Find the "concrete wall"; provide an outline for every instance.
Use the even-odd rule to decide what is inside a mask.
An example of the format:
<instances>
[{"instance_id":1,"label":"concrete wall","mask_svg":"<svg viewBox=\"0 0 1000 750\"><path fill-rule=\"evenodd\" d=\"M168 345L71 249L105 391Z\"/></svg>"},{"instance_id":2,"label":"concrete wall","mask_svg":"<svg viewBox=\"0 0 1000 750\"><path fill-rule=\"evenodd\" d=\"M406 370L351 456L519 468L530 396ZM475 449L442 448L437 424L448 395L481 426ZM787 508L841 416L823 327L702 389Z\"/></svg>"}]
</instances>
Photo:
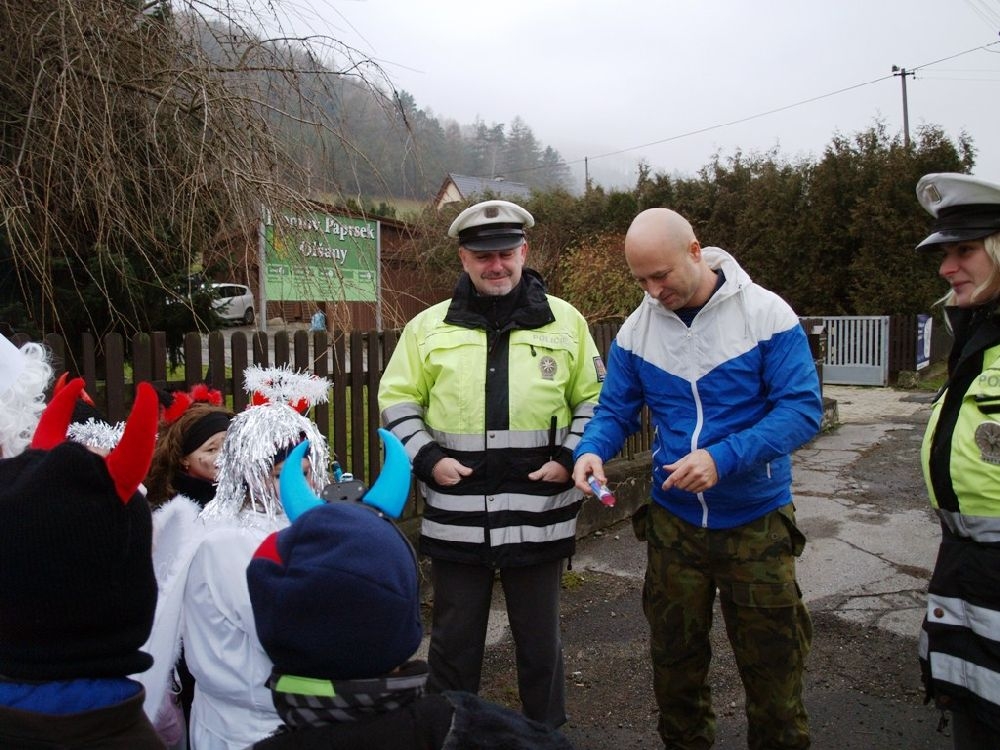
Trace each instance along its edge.
<instances>
[{"instance_id":1,"label":"concrete wall","mask_svg":"<svg viewBox=\"0 0 1000 750\"><path fill-rule=\"evenodd\" d=\"M586 499L578 517L577 528L577 538L582 537L630 517L639 507L650 499L651 466L651 454L646 452L631 460L618 459L608 462L605 466L609 487L616 496L616 505L611 508L605 506L595 498L590 497Z\"/></svg>"}]
</instances>

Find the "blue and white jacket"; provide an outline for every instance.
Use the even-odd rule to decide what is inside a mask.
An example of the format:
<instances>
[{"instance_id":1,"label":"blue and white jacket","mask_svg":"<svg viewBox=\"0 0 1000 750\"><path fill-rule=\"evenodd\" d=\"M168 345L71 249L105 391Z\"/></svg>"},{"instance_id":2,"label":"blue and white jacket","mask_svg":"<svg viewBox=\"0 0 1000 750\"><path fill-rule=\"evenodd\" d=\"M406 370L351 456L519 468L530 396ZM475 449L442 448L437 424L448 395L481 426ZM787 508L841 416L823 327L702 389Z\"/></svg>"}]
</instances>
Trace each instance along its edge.
<instances>
[{"instance_id":1,"label":"blue and white jacket","mask_svg":"<svg viewBox=\"0 0 1000 750\"><path fill-rule=\"evenodd\" d=\"M607 374L596 411L573 455L594 453L606 462L618 453L627 437L638 430L641 407L647 404L655 430L653 447L652 500L689 523L705 528L722 529L744 525L791 501L791 452L815 436L820 426L823 412L818 376L805 334L793 309L777 295L755 284L730 254L716 247L706 247L701 250L710 267L723 270L725 281L687 327L679 317L648 295L624 323L610 349ZM709 451L715 463L720 480L712 489L701 493L661 488L668 475L662 468L701 447Z\"/></svg>"}]
</instances>

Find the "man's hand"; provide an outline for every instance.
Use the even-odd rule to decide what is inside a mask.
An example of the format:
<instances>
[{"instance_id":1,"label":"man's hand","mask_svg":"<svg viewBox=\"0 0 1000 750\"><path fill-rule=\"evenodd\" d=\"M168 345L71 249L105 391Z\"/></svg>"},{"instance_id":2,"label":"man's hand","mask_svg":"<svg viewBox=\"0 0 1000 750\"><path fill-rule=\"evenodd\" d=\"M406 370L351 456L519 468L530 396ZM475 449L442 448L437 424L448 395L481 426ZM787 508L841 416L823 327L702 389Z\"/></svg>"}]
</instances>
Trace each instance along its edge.
<instances>
[{"instance_id":1,"label":"man's hand","mask_svg":"<svg viewBox=\"0 0 1000 750\"><path fill-rule=\"evenodd\" d=\"M662 468L670 474L662 486L662 490L668 490L672 487L694 493L704 492L714 486L718 481L718 473L715 463L708 451L704 449L697 449L672 464L663 465Z\"/></svg>"},{"instance_id":2,"label":"man's hand","mask_svg":"<svg viewBox=\"0 0 1000 750\"><path fill-rule=\"evenodd\" d=\"M565 482L570 477L569 473L562 464L553 460L549 460L536 471L529 473L528 478L534 481Z\"/></svg>"},{"instance_id":3,"label":"man's hand","mask_svg":"<svg viewBox=\"0 0 1000 750\"><path fill-rule=\"evenodd\" d=\"M573 474L573 479L576 487L582 491L587 495L593 495L594 493L587 481L588 476L593 475L600 483L605 484L608 482L604 472L602 459L594 453L585 453L578 458L575 464Z\"/></svg>"},{"instance_id":4,"label":"man's hand","mask_svg":"<svg viewBox=\"0 0 1000 750\"><path fill-rule=\"evenodd\" d=\"M472 469L462 464L456 459L449 457L445 457L438 461L434 466L432 470L432 476L435 482L440 486L453 486L459 483L461 479L474 473Z\"/></svg>"}]
</instances>

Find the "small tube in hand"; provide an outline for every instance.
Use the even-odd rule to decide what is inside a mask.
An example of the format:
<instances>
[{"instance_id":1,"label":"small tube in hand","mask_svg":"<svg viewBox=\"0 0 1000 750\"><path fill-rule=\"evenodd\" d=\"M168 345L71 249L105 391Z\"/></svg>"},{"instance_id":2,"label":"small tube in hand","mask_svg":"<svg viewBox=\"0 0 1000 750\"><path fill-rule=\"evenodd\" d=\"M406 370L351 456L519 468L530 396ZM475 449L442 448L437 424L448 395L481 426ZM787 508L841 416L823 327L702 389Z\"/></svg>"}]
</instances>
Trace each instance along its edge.
<instances>
[{"instance_id":1,"label":"small tube in hand","mask_svg":"<svg viewBox=\"0 0 1000 750\"><path fill-rule=\"evenodd\" d=\"M598 481L593 475L589 475L587 481L595 495L605 506L614 507L616 500L614 494L609 490L607 486Z\"/></svg>"}]
</instances>

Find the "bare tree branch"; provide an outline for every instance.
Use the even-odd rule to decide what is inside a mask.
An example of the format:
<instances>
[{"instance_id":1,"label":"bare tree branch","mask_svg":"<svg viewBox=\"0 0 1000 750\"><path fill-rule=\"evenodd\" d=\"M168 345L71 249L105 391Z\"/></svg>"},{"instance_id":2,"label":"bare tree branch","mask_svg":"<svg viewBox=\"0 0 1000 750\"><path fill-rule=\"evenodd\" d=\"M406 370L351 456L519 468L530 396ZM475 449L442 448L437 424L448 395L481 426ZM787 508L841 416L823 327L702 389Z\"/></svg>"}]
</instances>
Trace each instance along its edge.
<instances>
[{"instance_id":1,"label":"bare tree branch","mask_svg":"<svg viewBox=\"0 0 1000 750\"><path fill-rule=\"evenodd\" d=\"M146 331L179 280L203 268L219 238L252 231L263 209L306 207L317 194L340 195L345 189L312 165L336 152L377 175L376 165L354 145L344 126L343 105L359 90L378 103L383 116L394 122L400 115L392 97L382 92L388 77L372 60L333 38L269 33L285 26L280 2L119 0L0 0L0 26L10 31L1 43L6 59L0 73L0 245L14 268L8 286L29 302L24 313L41 331ZM237 256L232 271L250 261Z\"/></svg>"}]
</instances>

